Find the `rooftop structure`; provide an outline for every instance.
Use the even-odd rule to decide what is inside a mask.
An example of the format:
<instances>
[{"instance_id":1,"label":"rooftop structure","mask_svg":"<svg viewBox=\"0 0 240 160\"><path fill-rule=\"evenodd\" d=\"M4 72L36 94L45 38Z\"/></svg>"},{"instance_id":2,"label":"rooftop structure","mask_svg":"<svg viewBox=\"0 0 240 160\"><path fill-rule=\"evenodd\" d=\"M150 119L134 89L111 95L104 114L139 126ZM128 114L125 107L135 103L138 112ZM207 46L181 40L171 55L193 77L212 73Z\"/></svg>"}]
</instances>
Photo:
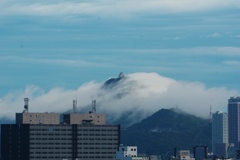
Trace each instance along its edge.
<instances>
[{"instance_id":1,"label":"rooftop structure","mask_svg":"<svg viewBox=\"0 0 240 160\"><path fill-rule=\"evenodd\" d=\"M178 152L176 148L174 148L174 156L169 159L172 160L195 160L195 158L192 158L189 150L179 150Z\"/></svg>"},{"instance_id":2,"label":"rooftop structure","mask_svg":"<svg viewBox=\"0 0 240 160\"><path fill-rule=\"evenodd\" d=\"M240 97L230 97L228 101L229 103L233 103L238 102L236 103L240 102Z\"/></svg>"},{"instance_id":3,"label":"rooftop structure","mask_svg":"<svg viewBox=\"0 0 240 160\"><path fill-rule=\"evenodd\" d=\"M191 158L190 153L190 151L188 150L179 150L178 153L177 158L179 158L181 160L194 160L194 158Z\"/></svg>"},{"instance_id":4,"label":"rooftop structure","mask_svg":"<svg viewBox=\"0 0 240 160\"><path fill-rule=\"evenodd\" d=\"M75 113L71 113L69 114L64 114L63 117L63 122L67 124L79 124L79 125L83 124L100 125L106 125L106 116L103 114L88 113L86 114Z\"/></svg>"},{"instance_id":5,"label":"rooftop structure","mask_svg":"<svg viewBox=\"0 0 240 160\"><path fill-rule=\"evenodd\" d=\"M34 113L24 112L22 113L16 113L16 124L60 124L60 114L58 113Z\"/></svg>"},{"instance_id":6,"label":"rooftop structure","mask_svg":"<svg viewBox=\"0 0 240 160\"><path fill-rule=\"evenodd\" d=\"M24 111L22 112L28 112L29 106L28 101L29 103L29 98L24 98Z\"/></svg>"},{"instance_id":7,"label":"rooftop structure","mask_svg":"<svg viewBox=\"0 0 240 160\"><path fill-rule=\"evenodd\" d=\"M76 113L77 105L77 100L73 100L73 113Z\"/></svg>"},{"instance_id":8,"label":"rooftop structure","mask_svg":"<svg viewBox=\"0 0 240 160\"><path fill-rule=\"evenodd\" d=\"M121 145L120 144L119 149L116 153L116 160L149 160L149 157L141 157L137 155L137 147L135 146L125 146Z\"/></svg>"}]
</instances>

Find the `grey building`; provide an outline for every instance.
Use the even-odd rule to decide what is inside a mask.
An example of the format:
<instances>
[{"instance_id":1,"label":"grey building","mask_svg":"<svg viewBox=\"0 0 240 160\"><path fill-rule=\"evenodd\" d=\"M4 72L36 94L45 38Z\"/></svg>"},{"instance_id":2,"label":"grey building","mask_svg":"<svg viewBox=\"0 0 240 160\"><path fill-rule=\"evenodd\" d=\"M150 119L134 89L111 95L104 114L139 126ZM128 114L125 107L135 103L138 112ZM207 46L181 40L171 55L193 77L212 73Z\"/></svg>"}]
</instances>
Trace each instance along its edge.
<instances>
[{"instance_id":1,"label":"grey building","mask_svg":"<svg viewBox=\"0 0 240 160\"><path fill-rule=\"evenodd\" d=\"M229 143L233 143L235 147L235 148L239 148L240 136L240 97L231 97L228 101L228 125Z\"/></svg>"},{"instance_id":2,"label":"grey building","mask_svg":"<svg viewBox=\"0 0 240 160\"><path fill-rule=\"evenodd\" d=\"M228 138L228 117L227 113L219 111L218 111L214 113L212 119L212 147L213 153L219 157L227 157Z\"/></svg>"},{"instance_id":3,"label":"grey building","mask_svg":"<svg viewBox=\"0 0 240 160\"><path fill-rule=\"evenodd\" d=\"M120 143L120 125L107 125L104 122L104 116L96 114L81 114L76 116L77 113L74 113L74 121L70 121L64 120L65 123L59 123L59 114L51 113L20 113L16 115L16 124L5 124L1 125L2 134L1 139L2 148L1 149L2 158L5 160L38 160L42 159L63 160L101 160L114 160L116 152ZM95 118L89 120L89 116L94 116ZM65 118L71 117L71 114L65 116ZM86 123L79 123L81 122L88 122ZM101 124L97 124L100 122L101 120Z\"/></svg>"}]
</instances>

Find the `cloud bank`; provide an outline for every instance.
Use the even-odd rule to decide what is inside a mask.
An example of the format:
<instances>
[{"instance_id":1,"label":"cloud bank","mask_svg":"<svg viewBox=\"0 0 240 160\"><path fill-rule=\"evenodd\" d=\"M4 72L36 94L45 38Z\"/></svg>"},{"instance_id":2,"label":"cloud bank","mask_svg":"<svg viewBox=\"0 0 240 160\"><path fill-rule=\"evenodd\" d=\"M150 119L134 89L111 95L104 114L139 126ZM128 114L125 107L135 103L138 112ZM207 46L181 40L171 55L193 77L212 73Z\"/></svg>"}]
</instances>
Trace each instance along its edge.
<instances>
[{"instance_id":1,"label":"cloud bank","mask_svg":"<svg viewBox=\"0 0 240 160\"><path fill-rule=\"evenodd\" d=\"M221 110L226 111L227 109L227 101L230 96L236 96L240 94L236 91L223 88L206 88L201 82L187 82L179 81L166 77L164 77L156 73L133 73L127 75L115 84L110 87L103 87L104 83L92 82L85 83L75 90L60 88L53 88L49 91L45 91L38 87L34 86L28 86L25 90L12 92L0 98L0 118L9 118L14 119L16 112L23 112L23 98L28 97L30 98L29 107L29 112L64 112L72 108L72 100L77 98L78 104L78 109L80 110L86 108L86 106L90 106L92 99L97 99L97 111L103 113L113 114L116 118L120 117L123 113L130 112L142 113L141 118L144 118L162 108L168 108L177 107L189 113L204 117L209 117L209 109L211 104L213 111Z\"/></svg>"},{"instance_id":2,"label":"cloud bank","mask_svg":"<svg viewBox=\"0 0 240 160\"><path fill-rule=\"evenodd\" d=\"M240 8L240 2L237 0L227 0L229 1L221 0L167 0L151 0L147 1L143 0L104 0L100 1L96 0L92 0L90 1L84 1L80 2L74 1L55 1L49 2L45 1L35 2L21 3L18 1L14 1L8 2L6 1L0 2L1 12L5 14L13 14L42 15L58 15L69 14L86 15L109 16L123 16L136 14L147 13L160 14L165 13L195 12L213 10L227 8Z\"/></svg>"}]
</instances>

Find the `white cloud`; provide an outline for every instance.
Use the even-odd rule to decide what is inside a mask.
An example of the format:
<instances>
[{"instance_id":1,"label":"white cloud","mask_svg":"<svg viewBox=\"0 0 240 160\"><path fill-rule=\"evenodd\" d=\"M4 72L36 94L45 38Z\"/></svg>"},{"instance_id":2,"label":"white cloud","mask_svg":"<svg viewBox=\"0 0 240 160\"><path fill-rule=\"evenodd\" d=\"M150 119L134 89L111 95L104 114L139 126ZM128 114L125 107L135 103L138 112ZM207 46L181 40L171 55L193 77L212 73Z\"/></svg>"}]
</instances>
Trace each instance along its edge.
<instances>
[{"instance_id":1,"label":"white cloud","mask_svg":"<svg viewBox=\"0 0 240 160\"><path fill-rule=\"evenodd\" d=\"M240 61L230 60L226 61L223 62L223 63L228 65L239 66L240 66Z\"/></svg>"},{"instance_id":2,"label":"white cloud","mask_svg":"<svg viewBox=\"0 0 240 160\"><path fill-rule=\"evenodd\" d=\"M164 54L168 54L166 55L173 54L180 54L185 56L192 55L199 55L204 56L211 55L219 57L217 56L225 56L229 57L240 58L240 47L234 47L228 46L230 47L200 47L186 48L168 49L135 49L121 50L123 52L128 52L140 54L144 55L145 54L157 54L155 55ZM119 49L115 51L119 51L120 49ZM113 49L112 52L114 51Z\"/></svg>"},{"instance_id":3,"label":"white cloud","mask_svg":"<svg viewBox=\"0 0 240 160\"><path fill-rule=\"evenodd\" d=\"M27 4L18 2L20 1L15 1L15 3L0 3L1 12L4 14L12 14L43 15L57 15L70 14L85 15L108 16L127 16L136 14L149 13L169 13L190 12L194 12L210 10L226 8L237 8L240 6L240 2L237 0L227 0L229 1L221 0L168 0L148 0L150 1L142 0L101 0L103 1L95 0L90 1L85 1L81 2L71 1L55 1L51 3L41 1Z\"/></svg>"},{"instance_id":4,"label":"white cloud","mask_svg":"<svg viewBox=\"0 0 240 160\"><path fill-rule=\"evenodd\" d=\"M23 91L12 92L0 98L0 117L9 117L14 118L15 112L21 112L23 109L23 97L30 97L30 112L63 112L72 108L72 99L77 99L79 108L90 105L92 99L96 99L98 106L97 111L105 113L110 113L116 117L120 116L124 111L135 111L144 113L142 117L143 118L162 108L170 108L178 106L180 108L188 112L199 116L208 117L209 115L209 108L212 104L213 111L220 110L226 111L227 105L227 101L230 96L236 96L240 94L237 91L229 90L225 88L206 88L203 83L195 82L184 82L161 76L155 73L135 73L127 75L127 78L121 81L117 85L112 88L104 89L102 87L102 83L91 82L84 84L75 90L72 90L60 88L54 88L46 92L35 86L29 86Z\"/></svg>"},{"instance_id":5,"label":"white cloud","mask_svg":"<svg viewBox=\"0 0 240 160\"><path fill-rule=\"evenodd\" d=\"M237 36L232 36L235 38L240 38L240 35L235 35Z\"/></svg>"},{"instance_id":6,"label":"white cloud","mask_svg":"<svg viewBox=\"0 0 240 160\"><path fill-rule=\"evenodd\" d=\"M206 36L209 38L217 38L221 37L221 34L219 33L213 33L213 34Z\"/></svg>"},{"instance_id":7,"label":"white cloud","mask_svg":"<svg viewBox=\"0 0 240 160\"><path fill-rule=\"evenodd\" d=\"M46 58L33 58L29 57L13 56L2 56L0 62L7 62L9 61L19 63L19 62L23 63L34 64L42 64L53 65L70 66L76 67L89 66L99 66L99 64L93 62L77 59L56 59L50 58L52 59Z\"/></svg>"}]
</instances>

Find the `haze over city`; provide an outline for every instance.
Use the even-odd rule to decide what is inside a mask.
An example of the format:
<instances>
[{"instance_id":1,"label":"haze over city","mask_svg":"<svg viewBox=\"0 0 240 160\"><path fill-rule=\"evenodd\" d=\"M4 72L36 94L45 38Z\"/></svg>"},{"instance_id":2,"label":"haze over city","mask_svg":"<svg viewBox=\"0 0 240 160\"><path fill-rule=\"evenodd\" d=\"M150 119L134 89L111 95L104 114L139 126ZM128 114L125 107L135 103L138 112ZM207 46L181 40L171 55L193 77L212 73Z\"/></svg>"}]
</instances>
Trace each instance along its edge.
<instances>
[{"instance_id":1,"label":"haze over city","mask_svg":"<svg viewBox=\"0 0 240 160\"><path fill-rule=\"evenodd\" d=\"M14 119L15 112L21 112L23 108L23 97L30 97L30 111L49 112L63 112L71 108L73 99L77 99L79 108L90 104L92 99L97 99L102 111L111 111L117 115L129 110L136 109L143 111L145 117L162 108L178 107L190 113L207 118L209 114L210 104L213 111L221 110L226 111L227 107L227 99L232 96L240 96L240 18L240 2L236 0L204 0L200 1L194 0L171 0L167 1L159 0L144 1L140 0L123 0L119 1L107 0L99 1L95 0L85 1L33 1L1 0L0 5L0 87L0 117ZM120 72L124 73L127 78L110 90L102 90L102 85L108 78L117 77ZM127 94L119 99L114 98L121 93Z\"/></svg>"}]
</instances>

